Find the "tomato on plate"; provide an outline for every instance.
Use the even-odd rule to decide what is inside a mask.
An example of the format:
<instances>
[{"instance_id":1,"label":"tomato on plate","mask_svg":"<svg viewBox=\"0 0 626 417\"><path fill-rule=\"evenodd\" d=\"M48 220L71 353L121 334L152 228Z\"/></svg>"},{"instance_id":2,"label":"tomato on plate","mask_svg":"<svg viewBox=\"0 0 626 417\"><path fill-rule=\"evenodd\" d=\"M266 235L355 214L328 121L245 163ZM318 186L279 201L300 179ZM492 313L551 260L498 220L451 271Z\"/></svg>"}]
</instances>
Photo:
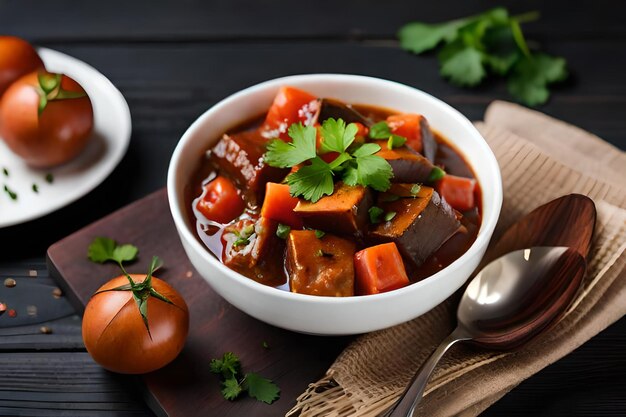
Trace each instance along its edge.
<instances>
[{"instance_id":1,"label":"tomato on plate","mask_svg":"<svg viewBox=\"0 0 626 417\"><path fill-rule=\"evenodd\" d=\"M24 76L12 84L0 100L0 135L12 151L22 158L31 166L44 168L62 164L74 158L85 148L93 129L93 110L91 102L84 89L75 81L66 75L43 72L34 72Z\"/></svg>"},{"instance_id":2,"label":"tomato on plate","mask_svg":"<svg viewBox=\"0 0 626 417\"><path fill-rule=\"evenodd\" d=\"M95 361L105 368L115 372L130 374L142 374L161 368L176 358L182 349L188 332L189 322L188 308L182 296L166 282L154 277L151 282L152 288L171 302L169 303L153 296L147 297L147 326L144 322L132 291L115 289L129 284L128 278L123 275L113 279L102 286L92 297L85 309L82 326L83 340L88 351ZM146 274L129 274L135 283L142 283L146 278Z\"/></svg>"},{"instance_id":3,"label":"tomato on plate","mask_svg":"<svg viewBox=\"0 0 626 417\"><path fill-rule=\"evenodd\" d=\"M39 69L44 69L44 64L34 48L26 40L11 36L0 36L0 97L12 83L24 75Z\"/></svg>"},{"instance_id":4,"label":"tomato on plate","mask_svg":"<svg viewBox=\"0 0 626 417\"><path fill-rule=\"evenodd\" d=\"M204 191L196 206L197 210L209 220L221 223L228 223L240 215L245 208L245 203L236 186L227 178L223 176L218 176L204 186Z\"/></svg>"}]
</instances>

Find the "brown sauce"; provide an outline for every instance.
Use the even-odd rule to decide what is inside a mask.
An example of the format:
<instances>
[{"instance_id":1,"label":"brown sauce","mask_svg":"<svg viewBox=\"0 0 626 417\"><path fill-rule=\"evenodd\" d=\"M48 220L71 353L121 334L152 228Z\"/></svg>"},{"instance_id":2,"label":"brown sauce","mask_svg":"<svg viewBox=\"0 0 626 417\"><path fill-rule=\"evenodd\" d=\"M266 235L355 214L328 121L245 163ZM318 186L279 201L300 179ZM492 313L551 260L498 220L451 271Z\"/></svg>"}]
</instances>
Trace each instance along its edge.
<instances>
[{"instance_id":1,"label":"brown sauce","mask_svg":"<svg viewBox=\"0 0 626 417\"><path fill-rule=\"evenodd\" d=\"M457 233L448 240L418 268L409 268L409 263L405 262L410 280L414 283L434 274L449 265L467 251L475 240L481 223L482 200L480 184L477 184L475 195L478 207L464 213L461 220L464 230ZM204 185L216 176L216 168L209 162L206 153L198 156L197 167L190 183L186 186L184 195L190 224L196 231L196 235L212 254L222 261L224 247L221 237L225 225L220 225L216 223L208 224L202 221L195 208L196 201L201 197ZM458 150L444 137L433 129L438 146L435 163L443 167L447 173L468 178L475 178L474 172ZM253 270L237 269L242 274L261 283L289 291L288 276L284 266L284 242L280 241L283 246L275 249L273 253L283 253L283 256L276 256L271 260L266 260L267 270L259 276L258 267ZM397 112L379 107L364 105L352 105L357 111L374 121L380 121ZM230 134L256 129L264 119L265 113L242 123L226 132ZM245 212L231 223L246 218L258 218L260 209L249 203ZM357 242L359 249L366 247Z\"/></svg>"}]
</instances>

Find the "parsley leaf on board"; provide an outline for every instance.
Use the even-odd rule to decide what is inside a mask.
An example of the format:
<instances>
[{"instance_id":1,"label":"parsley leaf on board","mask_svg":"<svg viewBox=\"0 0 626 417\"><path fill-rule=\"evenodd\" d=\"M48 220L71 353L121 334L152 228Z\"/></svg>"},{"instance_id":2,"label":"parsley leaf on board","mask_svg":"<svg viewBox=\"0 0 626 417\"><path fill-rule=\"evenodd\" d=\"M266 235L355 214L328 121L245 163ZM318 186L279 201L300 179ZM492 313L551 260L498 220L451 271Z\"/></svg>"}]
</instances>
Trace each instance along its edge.
<instances>
[{"instance_id":1,"label":"parsley leaf on board","mask_svg":"<svg viewBox=\"0 0 626 417\"><path fill-rule=\"evenodd\" d=\"M443 44L438 56L441 75L455 85L470 87L480 84L490 73L506 77L508 90L518 100L530 106L540 105L549 99L549 84L562 81L568 77L565 59L531 51L521 29L521 24L539 18L537 11L511 17L505 8L495 8L480 14L437 24L430 24L419 22L408 23L399 30L398 35L402 49L419 54Z\"/></svg>"},{"instance_id":2,"label":"parsley leaf on board","mask_svg":"<svg viewBox=\"0 0 626 417\"><path fill-rule=\"evenodd\" d=\"M270 380L255 373L247 373L241 379L241 366L239 358L233 352L226 352L221 359L212 359L210 365L210 372L221 375L222 379L222 386L221 393L225 399L232 401L239 397L240 394L247 391L249 396L265 403L270 404L279 398L280 391L279 387ZM265 341L263 347L267 348Z\"/></svg>"},{"instance_id":3,"label":"parsley leaf on board","mask_svg":"<svg viewBox=\"0 0 626 417\"><path fill-rule=\"evenodd\" d=\"M279 398L280 390L271 380L262 377L255 373L247 373L244 378L244 385L251 397L267 404L270 404Z\"/></svg>"},{"instance_id":4,"label":"parsley leaf on board","mask_svg":"<svg viewBox=\"0 0 626 417\"><path fill-rule=\"evenodd\" d=\"M104 237L98 237L88 246L88 256L91 261L98 263L104 263L108 261L113 261L119 264L135 260L138 252L138 248L130 244L118 246L116 242L112 239Z\"/></svg>"}]
</instances>

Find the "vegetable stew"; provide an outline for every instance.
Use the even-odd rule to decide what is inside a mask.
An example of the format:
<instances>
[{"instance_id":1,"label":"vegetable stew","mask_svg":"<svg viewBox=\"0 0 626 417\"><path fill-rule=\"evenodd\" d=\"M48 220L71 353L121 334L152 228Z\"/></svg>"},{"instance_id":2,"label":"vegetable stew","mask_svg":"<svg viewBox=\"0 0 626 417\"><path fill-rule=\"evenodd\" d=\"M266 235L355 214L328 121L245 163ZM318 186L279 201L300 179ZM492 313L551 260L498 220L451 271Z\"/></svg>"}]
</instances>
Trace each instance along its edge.
<instances>
[{"instance_id":1,"label":"vegetable stew","mask_svg":"<svg viewBox=\"0 0 626 417\"><path fill-rule=\"evenodd\" d=\"M475 240L481 221L481 190L471 168L452 144L431 128L423 115L399 113L378 107L344 103L334 99L317 97L295 88L286 86L280 89L268 112L225 133L216 144L201 157L194 177L186 189L187 205L199 238L213 255L230 268L258 282L292 292L322 296L368 295L397 289L436 273L462 255Z\"/></svg>"}]
</instances>

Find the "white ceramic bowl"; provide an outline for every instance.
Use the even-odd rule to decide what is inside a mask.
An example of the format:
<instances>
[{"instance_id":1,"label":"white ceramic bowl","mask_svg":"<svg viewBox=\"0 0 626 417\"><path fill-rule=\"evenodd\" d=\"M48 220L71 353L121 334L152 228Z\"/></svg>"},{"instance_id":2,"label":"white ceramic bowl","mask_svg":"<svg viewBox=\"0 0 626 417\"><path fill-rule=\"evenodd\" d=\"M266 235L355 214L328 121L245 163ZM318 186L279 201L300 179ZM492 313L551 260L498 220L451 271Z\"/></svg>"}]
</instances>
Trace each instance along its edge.
<instances>
[{"instance_id":1,"label":"white ceramic bowl","mask_svg":"<svg viewBox=\"0 0 626 417\"><path fill-rule=\"evenodd\" d=\"M192 264L217 293L239 309L260 320L293 331L324 335L341 335L362 333L382 329L416 318L436 306L461 287L478 264L486 249L496 224L502 204L502 187L499 167L492 152L478 131L461 113L438 99L419 90L390 81L363 76L331 74L311 74L285 77L265 82L241 91L223 100L202 114L188 129L179 141L170 162L167 185L170 209L183 246ZM211 255L195 235L195 227L188 218L183 192L190 179L199 157L217 141L223 133L243 121L267 111L279 87L285 85L295 86L321 97L337 98L348 103L367 104L407 112L423 113L432 126L452 142L462 153L473 168L482 189L483 220L477 238L468 251L446 268L419 282L391 292L374 295L339 298L313 296L288 292L260 284L229 269Z\"/></svg>"}]
</instances>

